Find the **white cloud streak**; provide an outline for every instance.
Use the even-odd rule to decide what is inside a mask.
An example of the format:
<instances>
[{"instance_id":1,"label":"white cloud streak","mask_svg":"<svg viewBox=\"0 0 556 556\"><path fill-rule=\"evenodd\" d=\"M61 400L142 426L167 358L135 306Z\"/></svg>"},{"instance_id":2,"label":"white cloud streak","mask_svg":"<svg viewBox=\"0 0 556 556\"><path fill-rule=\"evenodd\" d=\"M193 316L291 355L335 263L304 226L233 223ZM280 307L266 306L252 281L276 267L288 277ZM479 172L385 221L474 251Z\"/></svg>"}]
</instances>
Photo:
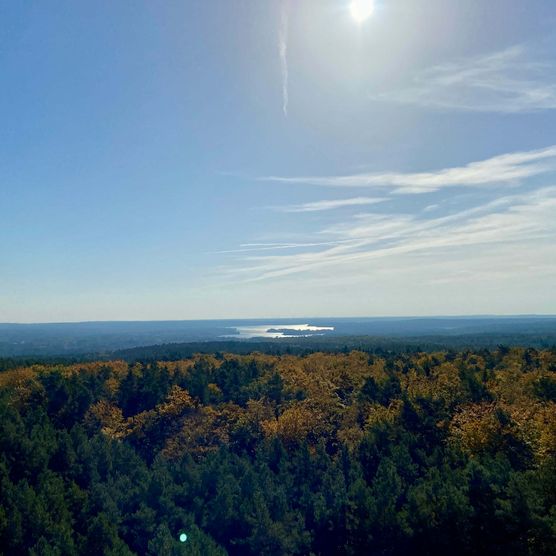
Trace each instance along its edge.
<instances>
[{"instance_id":1,"label":"white cloud streak","mask_svg":"<svg viewBox=\"0 0 556 556\"><path fill-rule=\"evenodd\" d=\"M320 247L340 244L343 241L326 241L324 242L320 241L318 242L281 243L255 243L241 244L239 248L235 249L218 251L215 253L224 254L250 252L270 251L275 250L288 250L312 247Z\"/></svg>"},{"instance_id":2,"label":"white cloud streak","mask_svg":"<svg viewBox=\"0 0 556 556\"><path fill-rule=\"evenodd\" d=\"M277 210L284 212L296 213L309 212L316 212L327 211L349 207L370 205L380 203L389 199L383 198L359 197L353 198L329 200L323 200L296 205L285 206L281 207L276 207Z\"/></svg>"},{"instance_id":3,"label":"white cloud streak","mask_svg":"<svg viewBox=\"0 0 556 556\"><path fill-rule=\"evenodd\" d=\"M551 61L538 61L540 56L520 44L501 51L444 64L429 68L415 78L414 85L402 90L383 94L374 98L379 100L418 105L424 107L465 111L511 113L526 113L556 109L556 64Z\"/></svg>"},{"instance_id":4,"label":"white cloud streak","mask_svg":"<svg viewBox=\"0 0 556 556\"><path fill-rule=\"evenodd\" d=\"M282 0L281 5L280 24L279 31L278 44L281 70L282 92L282 109L284 114L287 118L288 113L289 97L289 88L288 49L289 27L289 0Z\"/></svg>"},{"instance_id":5,"label":"white cloud streak","mask_svg":"<svg viewBox=\"0 0 556 556\"><path fill-rule=\"evenodd\" d=\"M300 273L313 273L327 268L332 275L334 270L355 272L362 269L372 272L380 267L387 268L391 261L414 256L424 257L431 256L437 261L443 257L467 250L482 256L489 251L496 253L500 248L521 245L526 253L534 252L537 246L548 241L553 258L545 262L549 272L556 271L556 217L556 187L548 187L524 194L507 196L473 208L450 215L432 219L414 215L400 214L383 215L373 214L364 215L355 222L346 222L321 231L323 235L335 240L335 244L320 250L307 249L300 253L275 255L257 255L244 257L239 267L232 270L232 274L248 276L247 281L257 281L281 278ZM510 257L515 258L518 252L510 249ZM506 265L511 269L512 259L506 260Z\"/></svg>"},{"instance_id":6,"label":"white cloud streak","mask_svg":"<svg viewBox=\"0 0 556 556\"><path fill-rule=\"evenodd\" d=\"M556 144L543 149L505 154L481 161L473 162L463 166L448 168L427 172L407 173L389 172L360 173L351 175L331 176L312 176L290 177L271 176L260 178L261 180L289 184L300 184L333 187L362 187L385 188L396 194L413 194L433 192L444 188L460 186L480 187L505 183L515 183L556 169Z\"/></svg>"}]
</instances>

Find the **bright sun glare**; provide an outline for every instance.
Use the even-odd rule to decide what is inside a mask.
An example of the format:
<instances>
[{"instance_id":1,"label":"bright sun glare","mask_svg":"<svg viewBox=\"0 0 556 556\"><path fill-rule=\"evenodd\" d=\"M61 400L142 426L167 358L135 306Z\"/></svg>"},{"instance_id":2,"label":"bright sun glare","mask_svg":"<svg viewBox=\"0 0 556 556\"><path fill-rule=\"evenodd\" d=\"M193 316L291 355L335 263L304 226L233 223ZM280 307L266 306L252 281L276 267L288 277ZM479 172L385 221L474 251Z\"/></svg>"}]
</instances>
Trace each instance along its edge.
<instances>
[{"instance_id":1,"label":"bright sun glare","mask_svg":"<svg viewBox=\"0 0 556 556\"><path fill-rule=\"evenodd\" d=\"M352 16L357 23L361 24L366 20L373 14L374 8L374 0L353 0L350 5L350 11Z\"/></svg>"}]
</instances>

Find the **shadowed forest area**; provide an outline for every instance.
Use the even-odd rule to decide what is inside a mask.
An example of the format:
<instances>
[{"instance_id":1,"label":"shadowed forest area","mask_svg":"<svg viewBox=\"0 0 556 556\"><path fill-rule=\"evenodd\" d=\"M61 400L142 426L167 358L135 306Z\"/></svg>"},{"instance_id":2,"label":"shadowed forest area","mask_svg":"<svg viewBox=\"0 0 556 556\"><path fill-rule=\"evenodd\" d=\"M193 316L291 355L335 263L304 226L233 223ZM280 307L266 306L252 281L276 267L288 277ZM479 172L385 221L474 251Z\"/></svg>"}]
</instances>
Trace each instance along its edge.
<instances>
[{"instance_id":1,"label":"shadowed forest area","mask_svg":"<svg viewBox=\"0 0 556 556\"><path fill-rule=\"evenodd\" d=\"M113 361L39 364L0 372L0 546L3 555L277 555L434 554L550 555L556 550L556 351L500 347L496 349L388 354L350 353L196 355L176 361ZM187 543L178 542L182 531L188 535Z\"/></svg>"}]
</instances>

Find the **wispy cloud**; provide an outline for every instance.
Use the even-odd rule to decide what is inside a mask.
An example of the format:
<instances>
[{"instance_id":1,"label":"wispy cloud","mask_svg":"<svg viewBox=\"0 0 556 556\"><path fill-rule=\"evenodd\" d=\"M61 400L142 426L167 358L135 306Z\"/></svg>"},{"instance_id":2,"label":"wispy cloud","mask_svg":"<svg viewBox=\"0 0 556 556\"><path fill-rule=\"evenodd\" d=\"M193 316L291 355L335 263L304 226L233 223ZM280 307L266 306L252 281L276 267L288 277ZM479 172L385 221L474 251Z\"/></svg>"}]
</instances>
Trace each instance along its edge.
<instances>
[{"instance_id":1,"label":"wispy cloud","mask_svg":"<svg viewBox=\"0 0 556 556\"><path fill-rule=\"evenodd\" d=\"M327 269L333 274L333 269L354 271L363 268L374 271L382 265L388 266L390 260L415 256L435 256L438 261L445 256L471 249L471 255L484 253L489 248L495 252L501 247L528 245L524 252L534 251L539 246L550 242L553 260L548 271L556 271L556 248L553 241L556 236L556 187L548 187L522 194L508 196L453 214L431 219L423 215L397 214L381 215L371 214L321 230L321 234L331 240L332 245L321 248L308 248L300 252L275 255L254 254L244 257L232 272L247 276L249 281L267 280ZM510 257L515 258L515 251L510 250ZM512 264L508 258L506 265Z\"/></svg>"},{"instance_id":2,"label":"wispy cloud","mask_svg":"<svg viewBox=\"0 0 556 556\"><path fill-rule=\"evenodd\" d=\"M282 109L285 116L288 116L289 94L289 88L288 49L289 27L289 0L282 0L281 5L280 22L278 42L281 70L282 92Z\"/></svg>"},{"instance_id":3,"label":"wispy cloud","mask_svg":"<svg viewBox=\"0 0 556 556\"><path fill-rule=\"evenodd\" d=\"M291 250L307 248L328 246L333 245L337 245L344 242L341 240L336 240L334 241L302 242L276 243L253 243L241 244L239 248L235 249L216 251L216 253L223 254L266 251L281 250Z\"/></svg>"},{"instance_id":4,"label":"wispy cloud","mask_svg":"<svg viewBox=\"0 0 556 556\"><path fill-rule=\"evenodd\" d=\"M436 191L446 187L463 186L478 187L511 182L517 182L554 170L556 166L556 144L545 149L504 154L486 160L470 163L463 166L448 168L427 172L408 173L386 172L363 173L335 176L309 176L289 177L271 176L260 178L262 181L335 187L369 187L390 189L392 193L401 194L409 193L414 194Z\"/></svg>"},{"instance_id":5,"label":"wispy cloud","mask_svg":"<svg viewBox=\"0 0 556 556\"><path fill-rule=\"evenodd\" d=\"M358 197L353 198L329 200L323 200L296 205L283 206L279 207L274 207L278 210L284 212L298 213L305 212L315 212L326 211L349 207L370 205L380 203L386 201L386 198Z\"/></svg>"},{"instance_id":6,"label":"wispy cloud","mask_svg":"<svg viewBox=\"0 0 556 556\"><path fill-rule=\"evenodd\" d=\"M426 107L467 111L511 113L525 113L556 109L556 64L551 61L539 61L539 53L534 53L524 46L519 45L483 56L469 58L429 68L416 77L412 86L375 97L381 100L418 105Z\"/></svg>"}]
</instances>

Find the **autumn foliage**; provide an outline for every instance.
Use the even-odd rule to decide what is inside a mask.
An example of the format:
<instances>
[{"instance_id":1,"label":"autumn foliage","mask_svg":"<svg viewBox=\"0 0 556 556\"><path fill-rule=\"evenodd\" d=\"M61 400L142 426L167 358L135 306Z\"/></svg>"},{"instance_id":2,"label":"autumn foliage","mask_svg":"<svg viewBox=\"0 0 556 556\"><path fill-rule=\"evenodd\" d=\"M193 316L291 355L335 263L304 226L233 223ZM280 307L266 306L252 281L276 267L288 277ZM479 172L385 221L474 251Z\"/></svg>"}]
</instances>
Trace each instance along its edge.
<instances>
[{"instance_id":1,"label":"autumn foliage","mask_svg":"<svg viewBox=\"0 0 556 556\"><path fill-rule=\"evenodd\" d=\"M554 554L556 547L556 351L500 348L496 350L405 354L313 353L306 356L256 354L197 356L178 361L124 363L119 361L22 368L0 373L0 549L5 554L245 554L249 555L312 554ZM188 545L177 542L177 531L188 530Z\"/></svg>"}]
</instances>

